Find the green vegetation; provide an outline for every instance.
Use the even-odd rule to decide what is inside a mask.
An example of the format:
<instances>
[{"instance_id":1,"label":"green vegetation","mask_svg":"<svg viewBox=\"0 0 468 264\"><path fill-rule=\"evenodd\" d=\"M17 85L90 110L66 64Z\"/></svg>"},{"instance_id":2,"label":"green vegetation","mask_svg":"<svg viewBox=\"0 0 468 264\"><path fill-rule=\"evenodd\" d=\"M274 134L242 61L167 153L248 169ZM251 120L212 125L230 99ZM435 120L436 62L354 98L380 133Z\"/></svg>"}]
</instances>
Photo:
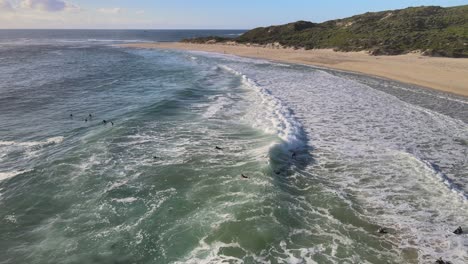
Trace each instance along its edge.
<instances>
[{"instance_id":1,"label":"green vegetation","mask_svg":"<svg viewBox=\"0 0 468 264\"><path fill-rule=\"evenodd\" d=\"M236 39L227 38L216 36L209 36L207 37L201 37L189 39L183 39L181 42L193 43L202 44L217 43L229 41L233 41Z\"/></svg>"},{"instance_id":2,"label":"green vegetation","mask_svg":"<svg viewBox=\"0 0 468 264\"><path fill-rule=\"evenodd\" d=\"M435 6L421 7L414 7L398 10L368 13L347 18L329 21L322 23L316 23L301 21L284 25L258 28L249 31L235 39L229 39L217 37L198 39L184 40L189 42L206 43L233 41L239 43L264 45L277 43L285 47L312 49L317 48L332 48L339 51L356 51L367 50L373 55L393 55L402 54L414 51L422 51L424 55L435 56L458 57L468 57L468 5L463 6L444 8Z\"/></svg>"}]
</instances>

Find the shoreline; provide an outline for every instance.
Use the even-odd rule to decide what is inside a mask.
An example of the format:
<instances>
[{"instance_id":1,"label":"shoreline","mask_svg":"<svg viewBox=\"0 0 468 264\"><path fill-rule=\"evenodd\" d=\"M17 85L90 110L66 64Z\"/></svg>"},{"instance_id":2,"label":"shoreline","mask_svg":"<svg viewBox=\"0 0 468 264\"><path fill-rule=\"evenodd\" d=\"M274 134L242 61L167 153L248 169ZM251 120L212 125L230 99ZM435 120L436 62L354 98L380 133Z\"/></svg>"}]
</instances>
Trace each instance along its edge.
<instances>
[{"instance_id":1,"label":"shoreline","mask_svg":"<svg viewBox=\"0 0 468 264\"><path fill-rule=\"evenodd\" d=\"M436 90L468 97L468 59L462 58L428 57L417 54L410 54L391 56L371 56L364 52L336 52L330 49L306 50L296 50L288 48L272 48L257 46L250 46L239 44L200 44L173 42L163 42L159 43L137 43L118 45L122 47L138 48L183 50L200 51L234 55L244 57L270 60L278 62L316 66L385 78Z\"/></svg>"}]
</instances>

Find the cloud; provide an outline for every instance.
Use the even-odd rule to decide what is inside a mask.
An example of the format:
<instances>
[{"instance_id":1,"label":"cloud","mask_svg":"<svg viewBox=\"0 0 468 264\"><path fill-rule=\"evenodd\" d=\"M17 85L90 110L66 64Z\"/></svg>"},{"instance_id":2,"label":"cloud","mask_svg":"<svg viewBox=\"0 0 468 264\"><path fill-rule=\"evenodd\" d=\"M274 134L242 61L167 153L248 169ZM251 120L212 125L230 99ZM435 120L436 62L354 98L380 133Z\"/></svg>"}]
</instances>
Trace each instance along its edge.
<instances>
[{"instance_id":1,"label":"cloud","mask_svg":"<svg viewBox=\"0 0 468 264\"><path fill-rule=\"evenodd\" d=\"M28 9L44 11L51 12L57 12L69 10L78 10L79 8L77 6L67 2L60 0L22 0L20 3L20 7L24 9Z\"/></svg>"},{"instance_id":2,"label":"cloud","mask_svg":"<svg viewBox=\"0 0 468 264\"><path fill-rule=\"evenodd\" d=\"M0 11L6 12L10 12L14 11L14 9L11 4L8 0L0 0Z\"/></svg>"},{"instance_id":3,"label":"cloud","mask_svg":"<svg viewBox=\"0 0 468 264\"><path fill-rule=\"evenodd\" d=\"M123 10L122 8L116 7L114 8L103 8L97 9L98 12L106 14L118 14L122 12Z\"/></svg>"}]
</instances>

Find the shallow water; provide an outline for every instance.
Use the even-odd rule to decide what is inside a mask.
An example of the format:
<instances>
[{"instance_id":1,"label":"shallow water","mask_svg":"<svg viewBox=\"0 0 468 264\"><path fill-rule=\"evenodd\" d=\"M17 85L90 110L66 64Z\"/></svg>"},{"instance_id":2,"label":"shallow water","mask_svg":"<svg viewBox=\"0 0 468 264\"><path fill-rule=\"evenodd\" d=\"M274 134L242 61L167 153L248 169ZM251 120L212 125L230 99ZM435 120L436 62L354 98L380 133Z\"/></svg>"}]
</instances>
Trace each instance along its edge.
<instances>
[{"instance_id":1,"label":"shallow water","mask_svg":"<svg viewBox=\"0 0 468 264\"><path fill-rule=\"evenodd\" d=\"M468 228L468 169L467 158L468 134L466 98L425 90L389 81L321 69L204 53L120 48L93 42L77 48L77 44L49 43L43 45L9 44L0 48L0 125L0 249L0 263L128 263L407 263L426 263L442 257L455 263L468 262L468 236L450 233L459 225ZM375 231L381 226L389 228L390 234L380 235Z\"/></svg>"}]
</instances>

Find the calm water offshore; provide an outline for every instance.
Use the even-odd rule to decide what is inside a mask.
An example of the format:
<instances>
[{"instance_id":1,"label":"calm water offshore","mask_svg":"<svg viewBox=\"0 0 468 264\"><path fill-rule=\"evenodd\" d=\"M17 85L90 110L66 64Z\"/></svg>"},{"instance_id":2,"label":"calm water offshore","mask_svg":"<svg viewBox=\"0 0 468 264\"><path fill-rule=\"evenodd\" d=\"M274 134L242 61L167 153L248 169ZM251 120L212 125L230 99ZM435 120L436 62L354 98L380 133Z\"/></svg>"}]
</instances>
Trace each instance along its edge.
<instances>
[{"instance_id":1,"label":"calm water offshore","mask_svg":"<svg viewBox=\"0 0 468 264\"><path fill-rule=\"evenodd\" d=\"M0 263L431 263L440 257L455 263L468 263L468 234L456 236L452 232L458 225L468 229L468 99L385 80L330 70L198 52L120 48L115 44L151 41L175 41L186 37L214 35L235 36L243 31L56 31L0 30ZM383 225L390 233L382 235L375 231Z\"/></svg>"}]
</instances>

